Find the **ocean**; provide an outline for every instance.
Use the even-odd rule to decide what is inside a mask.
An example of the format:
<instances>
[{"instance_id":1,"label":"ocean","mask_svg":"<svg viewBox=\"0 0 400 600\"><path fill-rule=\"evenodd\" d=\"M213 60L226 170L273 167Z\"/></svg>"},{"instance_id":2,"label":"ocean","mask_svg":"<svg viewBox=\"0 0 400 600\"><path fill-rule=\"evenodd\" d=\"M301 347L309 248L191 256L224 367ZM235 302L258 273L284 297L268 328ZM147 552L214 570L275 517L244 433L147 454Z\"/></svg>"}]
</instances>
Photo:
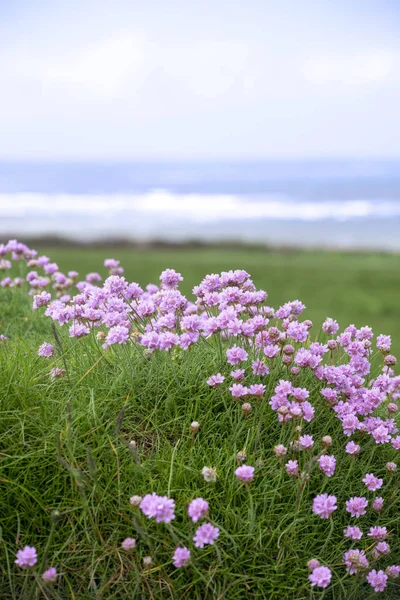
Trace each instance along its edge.
<instances>
[{"instance_id":1,"label":"ocean","mask_svg":"<svg viewBox=\"0 0 400 600\"><path fill-rule=\"evenodd\" d=\"M55 235L80 240L92 241L107 238L122 238L145 242L155 240L178 241L235 241L285 246L400 250L400 160L311 160L303 161L213 162L38 163L0 162L0 236L5 239L8 235L28 236Z\"/></svg>"}]
</instances>

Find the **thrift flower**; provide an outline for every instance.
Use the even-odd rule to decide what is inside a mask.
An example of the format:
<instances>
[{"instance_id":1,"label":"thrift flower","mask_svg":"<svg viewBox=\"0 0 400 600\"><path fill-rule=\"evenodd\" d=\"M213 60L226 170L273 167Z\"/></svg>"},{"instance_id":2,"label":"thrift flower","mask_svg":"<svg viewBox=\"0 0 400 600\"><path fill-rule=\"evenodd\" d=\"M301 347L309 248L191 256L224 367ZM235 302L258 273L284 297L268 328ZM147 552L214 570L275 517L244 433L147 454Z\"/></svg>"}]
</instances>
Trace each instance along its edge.
<instances>
[{"instance_id":1,"label":"thrift flower","mask_svg":"<svg viewBox=\"0 0 400 600\"><path fill-rule=\"evenodd\" d=\"M336 505L337 500L336 496L331 496L325 493L324 493L315 497L313 501L313 513L318 515L321 519L325 519L329 518L334 511L338 509Z\"/></svg>"},{"instance_id":2,"label":"thrift flower","mask_svg":"<svg viewBox=\"0 0 400 600\"><path fill-rule=\"evenodd\" d=\"M243 348L237 347L235 344L234 346L226 351L226 356L229 364L235 365L246 360L248 356L248 354Z\"/></svg>"},{"instance_id":3,"label":"thrift flower","mask_svg":"<svg viewBox=\"0 0 400 600\"><path fill-rule=\"evenodd\" d=\"M344 561L346 565L346 571L350 574L357 574L358 570L368 568L369 564L364 551L357 549L353 549L348 551L344 554Z\"/></svg>"},{"instance_id":4,"label":"thrift flower","mask_svg":"<svg viewBox=\"0 0 400 600\"><path fill-rule=\"evenodd\" d=\"M312 559L307 562L307 566L311 571L320 566L320 562L316 559Z\"/></svg>"},{"instance_id":5,"label":"thrift flower","mask_svg":"<svg viewBox=\"0 0 400 600\"><path fill-rule=\"evenodd\" d=\"M298 473L298 461L296 460L290 460L286 463L285 468L288 474L295 477Z\"/></svg>"},{"instance_id":6,"label":"thrift flower","mask_svg":"<svg viewBox=\"0 0 400 600\"><path fill-rule=\"evenodd\" d=\"M26 546L22 549L17 551L15 563L20 567L23 568L33 567L37 562L37 552L35 547Z\"/></svg>"},{"instance_id":7,"label":"thrift flower","mask_svg":"<svg viewBox=\"0 0 400 600\"><path fill-rule=\"evenodd\" d=\"M196 498L189 504L188 509L188 514L194 523L197 523L200 519L204 518L207 514L209 506L208 502L201 498Z\"/></svg>"},{"instance_id":8,"label":"thrift flower","mask_svg":"<svg viewBox=\"0 0 400 600\"><path fill-rule=\"evenodd\" d=\"M352 517L359 517L366 514L366 508L368 504L368 500L364 497L351 497L346 503L346 510L350 513Z\"/></svg>"},{"instance_id":9,"label":"thrift flower","mask_svg":"<svg viewBox=\"0 0 400 600\"><path fill-rule=\"evenodd\" d=\"M315 586L325 588L330 584L332 575L331 571L328 567L322 566L318 566L320 567L315 568L309 576L309 580L311 581L311 587Z\"/></svg>"},{"instance_id":10,"label":"thrift flower","mask_svg":"<svg viewBox=\"0 0 400 600\"><path fill-rule=\"evenodd\" d=\"M177 547L173 555L173 565L177 568L186 567L189 563L191 554L189 549L185 547Z\"/></svg>"},{"instance_id":11,"label":"thrift flower","mask_svg":"<svg viewBox=\"0 0 400 600\"><path fill-rule=\"evenodd\" d=\"M373 502L372 506L373 510L378 511L380 511L381 510L383 506L384 500L382 497L376 497Z\"/></svg>"},{"instance_id":12,"label":"thrift flower","mask_svg":"<svg viewBox=\"0 0 400 600\"><path fill-rule=\"evenodd\" d=\"M174 510L175 508L175 501L165 496L157 496L154 492L151 494L147 494L142 500L140 504L140 508L145 515L149 518L155 518L156 522L159 523L163 522L168 523L175 518Z\"/></svg>"},{"instance_id":13,"label":"thrift flower","mask_svg":"<svg viewBox=\"0 0 400 600\"><path fill-rule=\"evenodd\" d=\"M367 574L367 580L368 582L374 590L376 592L384 591L386 587L387 583L388 577L385 572L381 570L377 571L373 569Z\"/></svg>"},{"instance_id":14,"label":"thrift flower","mask_svg":"<svg viewBox=\"0 0 400 600\"><path fill-rule=\"evenodd\" d=\"M129 551L135 548L136 546L136 540L128 537L123 541L121 545L122 547L125 551Z\"/></svg>"},{"instance_id":15,"label":"thrift flower","mask_svg":"<svg viewBox=\"0 0 400 600\"><path fill-rule=\"evenodd\" d=\"M225 378L225 377L220 374L220 373L216 373L218 374L212 376L207 380L207 384L212 387L218 386L218 385L222 384Z\"/></svg>"},{"instance_id":16,"label":"thrift flower","mask_svg":"<svg viewBox=\"0 0 400 600\"><path fill-rule=\"evenodd\" d=\"M238 479L245 483L248 483L252 481L254 477L254 470L255 470L253 466L245 465L241 465L243 466L239 466L235 471L235 474Z\"/></svg>"},{"instance_id":17,"label":"thrift flower","mask_svg":"<svg viewBox=\"0 0 400 600\"><path fill-rule=\"evenodd\" d=\"M39 348L37 352L38 356L49 358L49 357L53 356L54 350L54 346L53 348L52 344L44 342Z\"/></svg>"},{"instance_id":18,"label":"thrift flower","mask_svg":"<svg viewBox=\"0 0 400 600\"><path fill-rule=\"evenodd\" d=\"M314 443L312 436L308 435L302 435L304 436L300 436L299 441L301 448L306 449L310 449L313 447Z\"/></svg>"},{"instance_id":19,"label":"thrift flower","mask_svg":"<svg viewBox=\"0 0 400 600\"><path fill-rule=\"evenodd\" d=\"M400 573L400 566L396 565L390 565L392 566L388 566L385 571L389 578L394 579L398 577Z\"/></svg>"},{"instance_id":20,"label":"thrift flower","mask_svg":"<svg viewBox=\"0 0 400 600\"><path fill-rule=\"evenodd\" d=\"M360 446L356 444L352 441L351 441L346 444L346 452L351 455L353 456L357 455L360 451Z\"/></svg>"},{"instance_id":21,"label":"thrift flower","mask_svg":"<svg viewBox=\"0 0 400 600\"><path fill-rule=\"evenodd\" d=\"M371 473L369 473L365 475L365 476L362 480L368 489L368 490L372 491L376 491L376 490L381 488L383 484L383 479L380 479L376 477Z\"/></svg>"},{"instance_id":22,"label":"thrift flower","mask_svg":"<svg viewBox=\"0 0 400 600\"><path fill-rule=\"evenodd\" d=\"M329 477L333 476L333 475L335 471L336 464L336 460L334 456L324 455L322 455L319 459L319 467L321 471L323 471L326 476Z\"/></svg>"},{"instance_id":23,"label":"thrift flower","mask_svg":"<svg viewBox=\"0 0 400 600\"><path fill-rule=\"evenodd\" d=\"M363 535L362 531L361 530L358 526L349 526L344 529L344 536L349 538L353 540L360 540Z\"/></svg>"},{"instance_id":24,"label":"thrift flower","mask_svg":"<svg viewBox=\"0 0 400 600\"><path fill-rule=\"evenodd\" d=\"M219 537L219 528L213 527L210 523L206 523L197 528L194 538L193 539L196 547L202 548L206 545L213 545L215 540Z\"/></svg>"},{"instance_id":25,"label":"thrift flower","mask_svg":"<svg viewBox=\"0 0 400 600\"><path fill-rule=\"evenodd\" d=\"M388 535L387 528L383 526L373 526L375 527L371 527L368 536L373 538L374 539L378 540L382 540Z\"/></svg>"},{"instance_id":26,"label":"thrift flower","mask_svg":"<svg viewBox=\"0 0 400 600\"><path fill-rule=\"evenodd\" d=\"M57 571L55 567L51 567L42 574L42 579L47 583L52 583L56 582L57 578Z\"/></svg>"}]
</instances>

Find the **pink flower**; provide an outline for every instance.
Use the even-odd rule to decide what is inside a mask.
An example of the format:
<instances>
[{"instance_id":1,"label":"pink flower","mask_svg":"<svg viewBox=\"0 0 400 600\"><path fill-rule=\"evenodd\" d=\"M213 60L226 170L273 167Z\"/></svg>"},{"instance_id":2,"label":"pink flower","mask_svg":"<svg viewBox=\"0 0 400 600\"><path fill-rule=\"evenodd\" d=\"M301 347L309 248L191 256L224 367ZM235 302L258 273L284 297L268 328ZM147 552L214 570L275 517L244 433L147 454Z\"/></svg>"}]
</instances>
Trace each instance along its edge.
<instances>
[{"instance_id":1,"label":"pink flower","mask_svg":"<svg viewBox=\"0 0 400 600\"><path fill-rule=\"evenodd\" d=\"M140 508L145 515L149 518L155 518L157 523L163 522L168 523L175 518L174 510L175 508L175 501L165 496L159 496L154 493L145 495L140 504Z\"/></svg>"},{"instance_id":2,"label":"pink flower","mask_svg":"<svg viewBox=\"0 0 400 600\"><path fill-rule=\"evenodd\" d=\"M311 581L311 586L317 586L322 588L326 588L330 584L332 575L331 571L328 567L322 566L318 566L320 567L315 568L309 576L309 580Z\"/></svg>"},{"instance_id":3,"label":"pink flower","mask_svg":"<svg viewBox=\"0 0 400 600\"><path fill-rule=\"evenodd\" d=\"M235 474L237 478L243 482L248 483L252 481L254 477L254 470L255 470L253 466L245 465L241 465L243 466L239 466L235 471Z\"/></svg>"},{"instance_id":4,"label":"pink flower","mask_svg":"<svg viewBox=\"0 0 400 600\"><path fill-rule=\"evenodd\" d=\"M346 569L349 574L356 574L359 569L363 569L368 568L369 564L364 552L364 551L357 549L353 549L348 551L344 554L344 561L346 565Z\"/></svg>"},{"instance_id":5,"label":"pink flower","mask_svg":"<svg viewBox=\"0 0 400 600\"><path fill-rule=\"evenodd\" d=\"M57 571L55 567L52 567L48 569L42 574L42 579L47 583L55 583L57 579Z\"/></svg>"},{"instance_id":6,"label":"pink flower","mask_svg":"<svg viewBox=\"0 0 400 600\"><path fill-rule=\"evenodd\" d=\"M123 541L121 545L124 550L127 551L128 551L136 547L136 540L128 537Z\"/></svg>"},{"instance_id":7,"label":"pink flower","mask_svg":"<svg viewBox=\"0 0 400 600\"><path fill-rule=\"evenodd\" d=\"M319 460L319 467L321 471L323 471L326 476L329 477L333 476L333 475L335 471L336 464L336 460L334 456L324 455L322 455Z\"/></svg>"},{"instance_id":8,"label":"pink flower","mask_svg":"<svg viewBox=\"0 0 400 600\"><path fill-rule=\"evenodd\" d=\"M209 506L208 502L201 498L197 498L192 500L188 507L188 514L194 523L196 523L201 519L205 517L208 511Z\"/></svg>"},{"instance_id":9,"label":"pink flower","mask_svg":"<svg viewBox=\"0 0 400 600\"><path fill-rule=\"evenodd\" d=\"M218 385L222 384L225 378L224 376L219 373L215 374L217 375L213 375L207 380L207 384L212 387L218 386Z\"/></svg>"},{"instance_id":10,"label":"pink flower","mask_svg":"<svg viewBox=\"0 0 400 600\"><path fill-rule=\"evenodd\" d=\"M286 470L289 475L293 476L297 476L298 472L298 461L296 460L290 460L286 463L285 468Z\"/></svg>"},{"instance_id":11,"label":"pink flower","mask_svg":"<svg viewBox=\"0 0 400 600\"><path fill-rule=\"evenodd\" d=\"M390 548L389 544L385 541L380 541L373 550L373 555L375 559L379 559L382 555L388 555L390 552Z\"/></svg>"},{"instance_id":12,"label":"pink flower","mask_svg":"<svg viewBox=\"0 0 400 600\"><path fill-rule=\"evenodd\" d=\"M329 496L326 492L315 497L313 501L313 513L318 515L321 519L325 519L329 518L334 511L338 509L336 505L337 500L336 496Z\"/></svg>"},{"instance_id":13,"label":"pink flower","mask_svg":"<svg viewBox=\"0 0 400 600\"><path fill-rule=\"evenodd\" d=\"M350 513L352 517L359 517L366 514L366 508L368 504L368 500L364 497L351 497L346 503L346 510Z\"/></svg>"},{"instance_id":14,"label":"pink flower","mask_svg":"<svg viewBox=\"0 0 400 600\"><path fill-rule=\"evenodd\" d=\"M316 559L310 559L307 563L307 567L312 571L318 567L321 566L319 561Z\"/></svg>"},{"instance_id":15,"label":"pink flower","mask_svg":"<svg viewBox=\"0 0 400 600\"><path fill-rule=\"evenodd\" d=\"M215 540L219 537L219 528L213 527L210 523L206 523L197 528L195 535L193 538L196 547L201 548L208 544L213 545Z\"/></svg>"},{"instance_id":16,"label":"pink flower","mask_svg":"<svg viewBox=\"0 0 400 600\"><path fill-rule=\"evenodd\" d=\"M254 384L249 387L248 391L249 395L252 395L261 398L265 392L266 386L262 384Z\"/></svg>"},{"instance_id":17,"label":"pink flower","mask_svg":"<svg viewBox=\"0 0 400 600\"><path fill-rule=\"evenodd\" d=\"M231 391L232 397L238 398L240 397L247 396L249 392L248 388L247 387L242 385L243 384L234 384L228 389Z\"/></svg>"},{"instance_id":18,"label":"pink flower","mask_svg":"<svg viewBox=\"0 0 400 600\"><path fill-rule=\"evenodd\" d=\"M47 292L44 291L39 294L34 296L33 299L33 310L35 310L41 307L47 305L49 301L50 302L51 298L51 294Z\"/></svg>"},{"instance_id":19,"label":"pink flower","mask_svg":"<svg viewBox=\"0 0 400 600\"><path fill-rule=\"evenodd\" d=\"M381 425L372 431L372 435L374 438L376 443L379 444L389 442L390 440L389 430L385 427L385 426Z\"/></svg>"},{"instance_id":20,"label":"pink flower","mask_svg":"<svg viewBox=\"0 0 400 600\"><path fill-rule=\"evenodd\" d=\"M349 538L353 540L360 540L363 535L362 531L361 530L358 526L349 526L344 529L344 536Z\"/></svg>"},{"instance_id":21,"label":"pink flower","mask_svg":"<svg viewBox=\"0 0 400 600\"><path fill-rule=\"evenodd\" d=\"M22 549L17 551L15 563L20 567L23 568L33 567L37 562L37 552L35 547L26 546Z\"/></svg>"},{"instance_id":22,"label":"pink flower","mask_svg":"<svg viewBox=\"0 0 400 600\"><path fill-rule=\"evenodd\" d=\"M374 526L370 528L368 535L368 536L373 538L377 540L381 540L385 538L388 535L387 528L383 526Z\"/></svg>"},{"instance_id":23,"label":"pink flower","mask_svg":"<svg viewBox=\"0 0 400 600\"><path fill-rule=\"evenodd\" d=\"M54 351L54 347L49 343L44 342L39 348L37 352L38 356L49 358L49 357L53 356Z\"/></svg>"},{"instance_id":24,"label":"pink flower","mask_svg":"<svg viewBox=\"0 0 400 600\"><path fill-rule=\"evenodd\" d=\"M400 573L400 566L396 565L392 565L387 567L385 572L390 578L394 579L398 577Z\"/></svg>"},{"instance_id":25,"label":"pink flower","mask_svg":"<svg viewBox=\"0 0 400 600\"><path fill-rule=\"evenodd\" d=\"M312 436L308 435L302 435L304 436L300 436L299 440L300 446L304 449L310 449L313 447L314 443Z\"/></svg>"},{"instance_id":26,"label":"pink flower","mask_svg":"<svg viewBox=\"0 0 400 600\"><path fill-rule=\"evenodd\" d=\"M356 444L352 441L351 441L346 444L346 452L351 455L353 456L359 453L360 451L360 446Z\"/></svg>"},{"instance_id":27,"label":"pink flower","mask_svg":"<svg viewBox=\"0 0 400 600\"><path fill-rule=\"evenodd\" d=\"M173 555L173 565L177 568L179 568L187 566L190 560L190 556L191 554L189 549L185 547L177 547Z\"/></svg>"},{"instance_id":28,"label":"pink flower","mask_svg":"<svg viewBox=\"0 0 400 600\"><path fill-rule=\"evenodd\" d=\"M384 500L382 497L376 497L373 502L372 506L373 510L378 511L380 511L381 510L383 506Z\"/></svg>"},{"instance_id":29,"label":"pink flower","mask_svg":"<svg viewBox=\"0 0 400 600\"><path fill-rule=\"evenodd\" d=\"M252 371L254 375L266 375L269 373L269 369L267 365L265 365L261 360L257 360L252 363Z\"/></svg>"},{"instance_id":30,"label":"pink flower","mask_svg":"<svg viewBox=\"0 0 400 600\"><path fill-rule=\"evenodd\" d=\"M245 371L245 369L238 369L231 371L231 373L230 374L235 381L242 381L244 377Z\"/></svg>"},{"instance_id":31,"label":"pink flower","mask_svg":"<svg viewBox=\"0 0 400 600\"><path fill-rule=\"evenodd\" d=\"M325 320L325 321L322 326L322 330L326 333L327 333L331 335L335 335L337 332L339 328L337 321L329 317Z\"/></svg>"},{"instance_id":32,"label":"pink flower","mask_svg":"<svg viewBox=\"0 0 400 600\"><path fill-rule=\"evenodd\" d=\"M367 580L368 582L374 590L376 592L384 591L386 587L388 578L384 571L380 570L377 572L374 568L367 574Z\"/></svg>"},{"instance_id":33,"label":"pink flower","mask_svg":"<svg viewBox=\"0 0 400 600\"><path fill-rule=\"evenodd\" d=\"M365 475L365 476L362 480L368 489L368 490L372 491L376 491L376 490L381 488L383 484L383 479L380 479L376 477L371 473L369 473Z\"/></svg>"},{"instance_id":34,"label":"pink flower","mask_svg":"<svg viewBox=\"0 0 400 600\"><path fill-rule=\"evenodd\" d=\"M238 364L246 360L248 356L248 354L243 348L237 347L235 344L234 346L226 351L226 355L228 363L234 365Z\"/></svg>"}]
</instances>

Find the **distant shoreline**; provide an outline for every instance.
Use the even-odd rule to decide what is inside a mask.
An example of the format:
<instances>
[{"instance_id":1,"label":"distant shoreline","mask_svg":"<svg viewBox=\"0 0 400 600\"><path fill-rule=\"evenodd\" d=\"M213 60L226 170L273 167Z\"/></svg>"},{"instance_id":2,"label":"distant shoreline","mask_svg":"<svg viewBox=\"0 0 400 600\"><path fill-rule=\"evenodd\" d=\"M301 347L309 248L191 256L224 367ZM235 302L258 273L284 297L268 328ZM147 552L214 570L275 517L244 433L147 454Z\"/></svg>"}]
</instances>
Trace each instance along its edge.
<instances>
[{"instance_id":1,"label":"distant shoreline","mask_svg":"<svg viewBox=\"0 0 400 600\"><path fill-rule=\"evenodd\" d=\"M154 239L146 241L124 238L103 237L86 241L81 239L64 236L28 236L11 233L7 235L0 235L0 243L5 243L10 239L17 239L33 248L38 247L68 249L66 248L100 249L104 248L129 249L140 251L162 250L183 250L187 251L206 250L243 250L251 252L258 251L264 251L268 253L285 253L290 254L299 252L304 253L317 252L358 255L372 254L387 255L400 255L400 251L384 249L350 247L309 246L278 244L271 244L256 242L244 242L232 240L226 240L219 242L198 240L174 241L159 239Z\"/></svg>"}]
</instances>

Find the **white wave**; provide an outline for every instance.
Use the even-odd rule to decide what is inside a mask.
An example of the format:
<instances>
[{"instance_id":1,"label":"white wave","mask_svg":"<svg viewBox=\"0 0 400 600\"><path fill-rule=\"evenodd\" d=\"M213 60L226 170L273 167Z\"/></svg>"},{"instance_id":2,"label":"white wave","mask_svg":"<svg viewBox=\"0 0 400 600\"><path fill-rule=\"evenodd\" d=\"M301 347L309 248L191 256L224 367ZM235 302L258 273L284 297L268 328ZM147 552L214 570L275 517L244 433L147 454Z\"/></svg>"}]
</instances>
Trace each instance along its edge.
<instances>
[{"instance_id":1,"label":"white wave","mask_svg":"<svg viewBox=\"0 0 400 600\"><path fill-rule=\"evenodd\" d=\"M81 195L59 194L49 195L28 193L20 194L0 194L0 228L16 219L21 224L26 219L32 219L39 224L50 220L55 223L66 218L89 219L93 227L110 221L115 222L120 218L127 219L134 224L136 218L155 220L194 223L215 223L223 221L244 221L264 219L311 221L330 219L340 221L363 218L395 218L400 216L400 201L394 200L365 199L320 201L299 201L293 198L279 195L256 196L248 197L224 194L177 194L164 190L155 190L144 194L92 195Z\"/></svg>"}]
</instances>

